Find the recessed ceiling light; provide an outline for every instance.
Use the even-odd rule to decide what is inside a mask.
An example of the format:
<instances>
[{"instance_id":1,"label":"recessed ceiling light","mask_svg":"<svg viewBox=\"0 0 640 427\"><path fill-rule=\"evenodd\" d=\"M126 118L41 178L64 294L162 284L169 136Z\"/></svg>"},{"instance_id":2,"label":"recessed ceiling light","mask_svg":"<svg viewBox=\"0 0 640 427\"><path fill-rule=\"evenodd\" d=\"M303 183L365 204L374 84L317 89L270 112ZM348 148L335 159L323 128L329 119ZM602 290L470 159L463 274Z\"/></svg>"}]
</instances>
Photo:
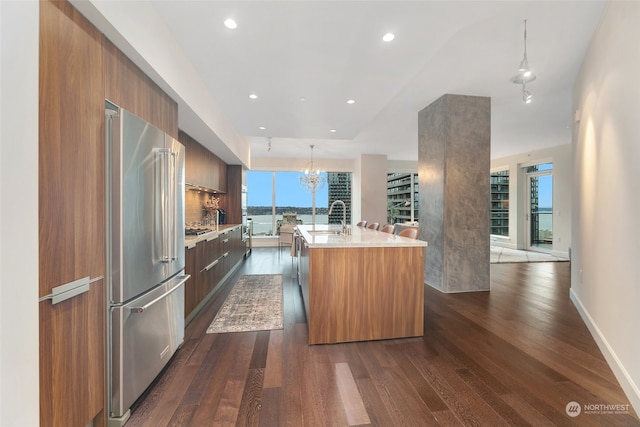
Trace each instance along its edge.
<instances>
[{"instance_id":1,"label":"recessed ceiling light","mask_svg":"<svg viewBox=\"0 0 640 427\"><path fill-rule=\"evenodd\" d=\"M383 36L382 40L386 42L390 42L390 41L394 40L395 36L393 33L388 33Z\"/></svg>"},{"instance_id":2,"label":"recessed ceiling light","mask_svg":"<svg viewBox=\"0 0 640 427\"><path fill-rule=\"evenodd\" d=\"M330 129L329 132L334 133L336 132L336 129Z\"/></svg>"},{"instance_id":3,"label":"recessed ceiling light","mask_svg":"<svg viewBox=\"0 0 640 427\"><path fill-rule=\"evenodd\" d=\"M299 100L301 102L306 102L307 99L304 97L300 97Z\"/></svg>"},{"instance_id":4,"label":"recessed ceiling light","mask_svg":"<svg viewBox=\"0 0 640 427\"><path fill-rule=\"evenodd\" d=\"M252 93L250 95L249 93L249 98L252 99L256 99L259 97L256 94Z\"/></svg>"},{"instance_id":5,"label":"recessed ceiling light","mask_svg":"<svg viewBox=\"0 0 640 427\"><path fill-rule=\"evenodd\" d=\"M266 127L262 126L259 126L259 129L262 130L266 130Z\"/></svg>"},{"instance_id":6,"label":"recessed ceiling light","mask_svg":"<svg viewBox=\"0 0 640 427\"><path fill-rule=\"evenodd\" d=\"M350 99L346 101L348 105L349 104L354 104L356 101L354 99Z\"/></svg>"},{"instance_id":7,"label":"recessed ceiling light","mask_svg":"<svg viewBox=\"0 0 640 427\"><path fill-rule=\"evenodd\" d=\"M237 28L237 24L234 19L229 18L224 21L224 25L229 29L235 29Z\"/></svg>"}]
</instances>

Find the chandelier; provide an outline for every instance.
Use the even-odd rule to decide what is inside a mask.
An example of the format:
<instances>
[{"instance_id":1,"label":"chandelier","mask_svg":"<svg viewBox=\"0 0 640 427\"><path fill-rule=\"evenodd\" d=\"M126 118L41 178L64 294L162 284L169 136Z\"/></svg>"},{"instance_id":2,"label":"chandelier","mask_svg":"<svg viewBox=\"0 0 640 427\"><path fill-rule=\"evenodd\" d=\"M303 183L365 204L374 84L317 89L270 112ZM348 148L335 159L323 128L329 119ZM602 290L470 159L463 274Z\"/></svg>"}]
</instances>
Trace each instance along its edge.
<instances>
[{"instance_id":1,"label":"chandelier","mask_svg":"<svg viewBox=\"0 0 640 427\"><path fill-rule=\"evenodd\" d=\"M322 188L326 181L326 177L321 174L320 170L315 168L314 164L313 153L314 145L310 145L311 151L311 157L310 161L305 169L303 174L299 177L299 181L301 185L307 190L313 193Z\"/></svg>"},{"instance_id":2,"label":"chandelier","mask_svg":"<svg viewBox=\"0 0 640 427\"><path fill-rule=\"evenodd\" d=\"M533 97L531 93L525 88L527 84L534 81L536 77L531 70L528 63L527 52L527 21L525 18L524 23L524 53L523 58L518 69L518 73L513 79L513 83L517 84L522 85L522 89L521 93L523 102L527 103L527 104L531 102Z\"/></svg>"}]
</instances>

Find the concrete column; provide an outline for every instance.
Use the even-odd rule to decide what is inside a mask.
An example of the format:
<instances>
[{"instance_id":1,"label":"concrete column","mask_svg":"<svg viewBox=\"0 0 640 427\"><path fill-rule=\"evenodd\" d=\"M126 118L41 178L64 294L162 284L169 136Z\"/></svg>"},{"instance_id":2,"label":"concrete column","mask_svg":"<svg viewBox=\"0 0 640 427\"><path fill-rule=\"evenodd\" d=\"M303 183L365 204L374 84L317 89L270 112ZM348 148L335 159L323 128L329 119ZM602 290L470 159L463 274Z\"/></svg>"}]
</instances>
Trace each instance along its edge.
<instances>
[{"instance_id":1,"label":"concrete column","mask_svg":"<svg viewBox=\"0 0 640 427\"><path fill-rule=\"evenodd\" d=\"M419 211L420 239L427 241L429 245L425 253L425 283L444 292L459 292L490 290L490 231L489 227L490 195L490 98L446 94L419 112Z\"/></svg>"}]
</instances>

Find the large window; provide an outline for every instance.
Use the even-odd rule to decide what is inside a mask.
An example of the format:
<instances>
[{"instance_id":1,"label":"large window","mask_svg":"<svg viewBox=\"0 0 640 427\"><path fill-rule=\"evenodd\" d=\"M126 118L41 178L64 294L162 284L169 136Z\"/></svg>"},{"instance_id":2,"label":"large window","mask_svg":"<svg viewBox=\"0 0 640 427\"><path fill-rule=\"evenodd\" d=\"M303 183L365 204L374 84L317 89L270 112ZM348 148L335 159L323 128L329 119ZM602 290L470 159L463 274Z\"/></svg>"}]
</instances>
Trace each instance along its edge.
<instances>
[{"instance_id":1,"label":"large window","mask_svg":"<svg viewBox=\"0 0 640 427\"><path fill-rule=\"evenodd\" d=\"M274 225L272 219L272 184L274 177L274 172L250 171L247 174L247 217L253 221L252 229L254 235L271 235Z\"/></svg>"},{"instance_id":2,"label":"large window","mask_svg":"<svg viewBox=\"0 0 640 427\"><path fill-rule=\"evenodd\" d=\"M300 224L312 224L312 193L299 183L301 172L281 171L274 172L250 171L247 174L247 215L253 222L253 235L257 236L261 235L266 236L277 235L280 225L286 222L294 222ZM350 222L351 186L351 173L330 172L321 174L326 182L315 192L315 224L339 223L342 219L341 206L329 219L328 214L329 202L338 199L344 201L347 207L347 222Z\"/></svg>"},{"instance_id":3,"label":"large window","mask_svg":"<svg viewBox=\"0 0 640 427\"><path fill-rule=\"evenodd\" d=\"M490 215L490 232L492 235L505 236L509 235L509 170L503 170L490 173L490 204L491 208Z\"/></svg>"},{"instance_id":4,"label":"large window","mask_svg":"<svg viewBox=\"0 0 640 427\"><path fill-rule=\"evenodd\" d=\"M418 208L419 182L417 173L387 173L387 223L401 223L417 221L419 217Z\"/></svg>"}]
</instances>

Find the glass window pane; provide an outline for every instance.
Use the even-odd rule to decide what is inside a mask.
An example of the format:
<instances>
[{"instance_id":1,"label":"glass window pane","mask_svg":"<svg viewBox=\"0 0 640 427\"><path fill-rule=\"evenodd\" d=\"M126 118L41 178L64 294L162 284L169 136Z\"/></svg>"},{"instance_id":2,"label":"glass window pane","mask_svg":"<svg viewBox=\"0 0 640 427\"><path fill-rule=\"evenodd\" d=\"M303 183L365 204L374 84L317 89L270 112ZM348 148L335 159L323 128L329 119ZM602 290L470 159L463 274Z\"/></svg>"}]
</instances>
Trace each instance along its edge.
<instances>
[{"instance_id":1,"label":"glass window pane","mask_svg":"<svg viewBox=\"0 0 640 427\"><path fill-rule=\"evenodd\" d=\"M273 172L269 171L247 171L247 217L253 221L253 235L272 235L273 222L272 219L272 178Z\"/></svg>"},{"instance_id":2,"label":"glass window pane","mask_svg":"<svg viewBox=\"0 0 640 427\"><path fill-rule=\"evenodd\" d=\"M330 172L327 174L328 184L328 203L330 204L337 200L340 200L345 203L346 213L346 223L351 224L351 173L343 172ZM341 224L344 217L341 204L337 204L328 219L328 224Z\"/></svg>"},{"instance_id":3,"label":"glass window pane","mask_svg":"<svg viewBox=\"0 0 640 427\"><path fill-rule=\"evenodd\" d=\"M553 174L533 175L529 180L529 187L530 199L529 203L530 211L530 246L547 249L551 250L553 241Z\"/></svg>"},{"instance_id":4,"label":"glass window pane","mask_svg":"<svg viewBox=\"0 0 640 427\"><path fill-rule=\"evenodd\" d=\"M490 234L494 235L505 236L509 236L509 170L493 172L490 175Z\"/></svg>"},{"instance_id":5,"label":"glass window pane","mask_svg":"<svg viewBox=\"0 0 640 427\"><path fill-rule=\"evenodd\" d=\"M312 192L308 187L301 183L300 179L303 173L295 171L281 171L275 172L247 171L247 217L253 221L253 235L277 235L279 227L286 221L304 224L312 224ZM345 172L319 173L323 184L317 186L315 194L316 224L341 223L343 216L342 206L335 209L329 221L328 214L329 203L335 200L342 200L346 206L347 225L351 220L351 173ZM275 215L273 217L272 184L275 177Z\"/></svg>"},{"instance_id":6,"label":"glass window pane","mask_svg":"<svg viewBox=\"0 0 640 427\"><path fill-rule=\"evenodd\" d=\"M552 170L553 168L553 164L551 163L547 163L545 164L541 164L530 166L526 168L526 172L529 173L541 171L545 171Z\"/></svg>"},{"instance_id":7,"label":"glass window pane","mask_svg":"<svg viewBox=\"0 0 640 427\"><path fill-rule=\"evenodd\" d=\"M276 174L276 221L278 229L283 222L294 222L300 224L312 224L312 191L301 183L300 178L304 175L300 172L278 171ZM321 184L316 187L315 195L316 221L317 224L327 224L328 196L327 173L320 173Z\"/></svg>"},{"instance_id":8,"label":"glass window pane","mask_svg":"<svg viewBox=\"0 0 640 427\"><path fill-rule=\"evenodd\" d=\"M418 221L419 215L418 210L419 182L417 173L405 173L393 172L387 174L387 223L403 223L413 221Z\"/></svg>"}]
</instances>

